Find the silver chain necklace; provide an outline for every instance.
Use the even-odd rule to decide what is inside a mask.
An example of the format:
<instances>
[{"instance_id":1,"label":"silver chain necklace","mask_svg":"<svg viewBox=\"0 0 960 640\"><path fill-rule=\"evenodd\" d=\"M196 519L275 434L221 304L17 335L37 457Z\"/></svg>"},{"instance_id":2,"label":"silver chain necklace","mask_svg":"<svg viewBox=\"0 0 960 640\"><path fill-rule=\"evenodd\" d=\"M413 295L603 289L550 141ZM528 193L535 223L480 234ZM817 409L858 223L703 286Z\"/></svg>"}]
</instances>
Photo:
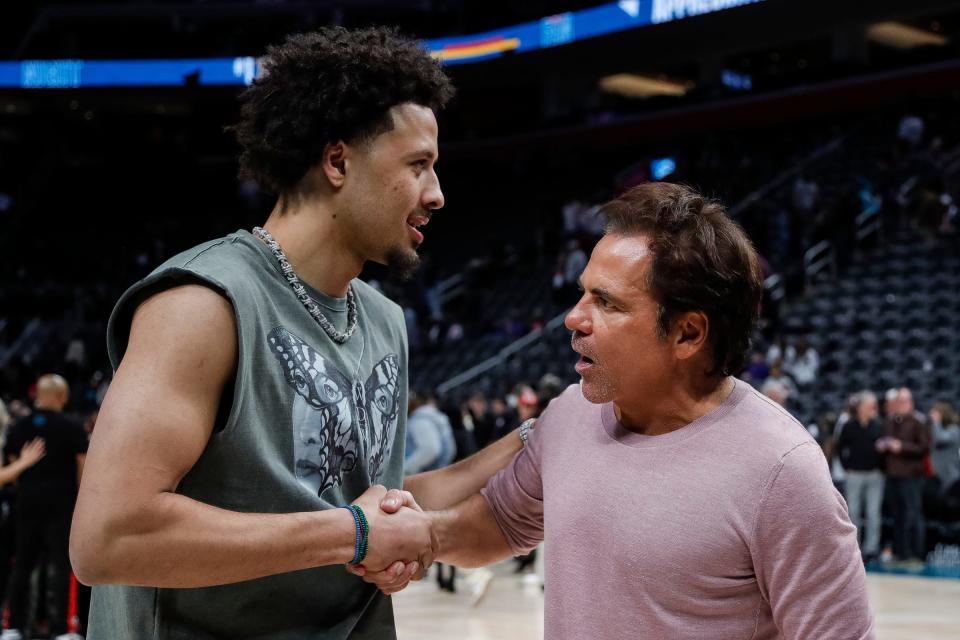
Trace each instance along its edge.
<instances>
[{"instance_id":1,"label":"silver chain necklace","mask_svg":"<svg viewBox=\"0 0 960 640\"><path fill-rule=\"evenodd\" d=\"M342 345L353 335L357 326L357 310L354 292L352 286L348 286L347 295L347 308L348 314L346 331L340 332L322 312L316 302L311 298L295 273L292 266L280 246L268 231L260 227L254 227L253 235L263 241L272 252L278 263L284 275L297 297L317 323L332 340L338 344Z\"/></svg>"}]
</instances>

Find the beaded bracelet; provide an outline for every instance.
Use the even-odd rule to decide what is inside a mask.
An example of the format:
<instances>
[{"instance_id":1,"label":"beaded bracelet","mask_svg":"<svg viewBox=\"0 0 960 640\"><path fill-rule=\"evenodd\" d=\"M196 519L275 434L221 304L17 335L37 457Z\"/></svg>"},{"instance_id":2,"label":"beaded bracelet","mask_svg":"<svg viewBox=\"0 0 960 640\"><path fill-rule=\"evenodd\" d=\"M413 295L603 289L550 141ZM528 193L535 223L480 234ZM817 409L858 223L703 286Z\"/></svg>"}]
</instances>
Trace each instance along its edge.
<instances>
[{"instance_id":1,"label":"beaded bracelet","mask_svg":"<svg viewBox=\"0 0 960 640\"><path fill-rule=\"evenodd\" d=\"M362 508L357 505L349 505L341 507L350 511L354 519L356 530L355 553L353 560L348 563L354 565L360 564L365 558L367 554L368 548L369 525Z\"/></svg>"}]
</instances>

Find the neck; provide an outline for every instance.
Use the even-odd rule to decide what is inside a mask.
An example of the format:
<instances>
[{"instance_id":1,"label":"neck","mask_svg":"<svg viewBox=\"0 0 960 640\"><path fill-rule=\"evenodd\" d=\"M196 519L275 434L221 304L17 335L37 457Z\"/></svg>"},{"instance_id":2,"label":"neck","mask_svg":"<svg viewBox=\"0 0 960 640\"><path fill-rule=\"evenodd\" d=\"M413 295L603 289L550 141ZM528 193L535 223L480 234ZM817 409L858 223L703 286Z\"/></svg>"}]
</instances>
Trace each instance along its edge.
<instances>
[{"instance_id":1,"label":"neck","mask_svg":"<svg viewBox=\"0 0 960 640\"><path fill-rule=\"evenodd\" d=\"M62 411L62 406L56 403L48 402L37 400L35 403L35 409L53 412L58 412Z\"/></svg>"},{"instance_id":2,"label":"neck","mask_svg":"<svg viewBox=\"0 0 960 640\"><path fill-rule=\"evenodd\" d=\"M652 436L661 435L680 429L712 411L725 401L735 387L734 378L728 377L702 379L695 383L680 384L673 380L670 387L661 393L652 394L636 402L626 402L614 401L617 420L628 430Z\"/></svg>"},{"instance_id":3,"label":"neck","mask_svg":"<svg viewBox=\"0 0 960 640\"><path fill-rule=\"evenodd\" d=\"M349 246L341 231L342 226L337 224L336 213L326 203L312 199L297 199L292 201L282 211L279 201L263 226L279 244L299 279L314 288L333 297L342 297L346 295L350 281L359 275L365 260Z\"/></svg>"}]
</instances>

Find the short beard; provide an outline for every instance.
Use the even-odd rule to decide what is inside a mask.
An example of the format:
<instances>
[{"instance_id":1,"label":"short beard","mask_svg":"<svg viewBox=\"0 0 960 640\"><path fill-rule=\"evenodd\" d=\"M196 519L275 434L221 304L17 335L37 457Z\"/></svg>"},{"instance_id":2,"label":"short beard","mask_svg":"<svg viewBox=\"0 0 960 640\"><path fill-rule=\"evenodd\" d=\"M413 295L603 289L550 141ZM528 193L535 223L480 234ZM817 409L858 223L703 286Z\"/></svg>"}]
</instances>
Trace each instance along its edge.
<instances>
[{"instance_id":1,"label":"short beard","mask_svg":"<svg viewBox=\"0 0 960 640\"><path fill-rule=\"evenodd\" d=\"M413 250L405 250L398 248L393 248L388 251L386 258L386 266L390 274L398 278L403 281L409 280L420 264L420 256Z\"/></svg>"}]
</instances>

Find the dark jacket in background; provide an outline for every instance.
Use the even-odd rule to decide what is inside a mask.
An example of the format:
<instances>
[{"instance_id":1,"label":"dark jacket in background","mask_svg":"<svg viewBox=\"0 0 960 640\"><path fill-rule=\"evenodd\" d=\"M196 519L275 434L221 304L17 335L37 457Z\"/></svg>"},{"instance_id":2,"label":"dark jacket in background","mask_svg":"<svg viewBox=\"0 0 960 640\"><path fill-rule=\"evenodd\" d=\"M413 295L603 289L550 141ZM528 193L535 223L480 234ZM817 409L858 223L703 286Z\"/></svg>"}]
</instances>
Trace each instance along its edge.
<instances>
[{"instance_id":1,"label":"dark jacket in background","mask_svg":"<svg viewBox=\"0 0 960 640\"><path fill-rule=\"evenodd\" d=\"M885 427L885 435L900 440L902 444L901 452L897 454L887 452L886 457L886 471L888 476L895 477L923 477L925 473L923 458L929 453L932 439L929 427L912 415L888 417Z\"/></svg>"}]
</instances>

